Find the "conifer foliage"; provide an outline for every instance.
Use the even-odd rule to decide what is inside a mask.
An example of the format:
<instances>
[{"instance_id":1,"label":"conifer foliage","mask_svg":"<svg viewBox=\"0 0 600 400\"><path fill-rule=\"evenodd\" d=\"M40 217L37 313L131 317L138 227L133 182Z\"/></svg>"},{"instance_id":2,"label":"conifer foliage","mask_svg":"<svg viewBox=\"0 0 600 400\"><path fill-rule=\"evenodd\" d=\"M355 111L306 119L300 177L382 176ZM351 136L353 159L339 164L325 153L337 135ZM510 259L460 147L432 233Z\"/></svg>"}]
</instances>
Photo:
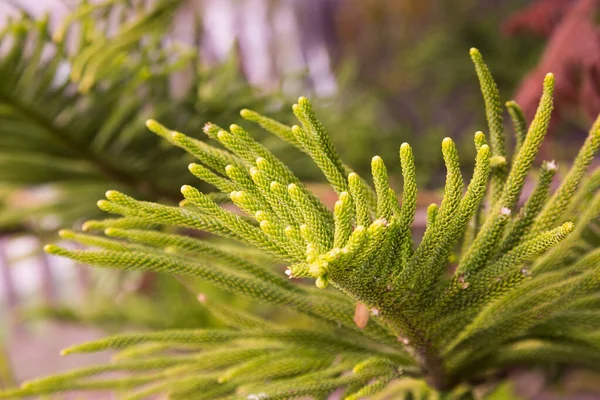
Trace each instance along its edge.
<instances>
[{"instance_id":1,"label":"conifer foliage","mask_svg":"<svg viewBox=\"0 0 600 400\"><path fill-rule=\"evenodd\" d=\"M401 144L399 154L404 184L400 196L390 187L385 162L379 157L372 158L372 183L355 173L340 160L308 100L301 97L292 109L300 124L290 127L247 109L240 115L302 150L315 161L339 197L331 212L290 170L237 124L225 129L209 123L203 131L227 150L213 147L149 120L147 128L199 159L188 167L192 174L230 196L240 212L226 210L191 185L182 187L183 200L178 208L138 200L113 190L97 206L119 217L85 223L83 233L61 230L61 236L93 248L79 251L48 244L47 252L99 267L159 272L209 281L226 290L303 313L317 322L305 328L280 325L216 303L206 306L230 328L125 333L67 348L64 354L117 350L115 362L24 383L23 388L0 394L0 398L87 389L119 390L130 400L165 392L171 398L281 399L307 396L321 399L338 389L346 399L359 399L394 389L396 399L414 390L423 391L424 382L449 398L461 398L477 382L493 381L502 370L513 365L565 364L597 369L600 365L600 253L596 219L600 213L600 172L586 173L600 145L600 120L596 121L572 166L555 192L549 191L558 166L551 160L537 167L534 162L551 118L554 76L547 74L536 116L528 125L515 102L507 103L515 130L514 151L507 151L499 92L478 50L470 50L481 85L489 126L489 139L480 131L473 136L477 153L473 175L467 183L461 170L456 145L449 137L443 140L441 148L447 171L443 200L427 208L427 225L422 240L415 244L411 229L416 214L415 156L408 143ZM259 265L231 247L168 230L154 230L153 225L205 231L264 251L288 266L285 277ZM538 176L534 191L522 205L519 200L530 171ZM356 304L372 314L366 324L353 321ZM130 372L124 377L101 377L112 370ZM311 278L317 286L295 284L298 278Z\"/></svg>"},{"instance_id":2,"label":"conifer foliage","mask_svg":"<svg viewBox=\"0 0 600 400\"><path fill-rule=\"evenodd\" d=\"M119 189L146 200L176 202L180 199L179 186L195 181L193 177L186 174L181 152L146 131L143 122L151 116L191 131L200 130L206 120L231 121L242 106L264 109L272 103L250 85L241 72L234 54L227 60L212 68L193 46L166 39L179 0L145 1L111 1L84 2L73 10L58 29L51 29L50 14L38 20L25 13L7 21L0 31L2 54L0 58L0 189L7 202L0 201L0 228L42 232L48 230L46 222L57 219L62 226L70 226L76 221L101 215L93 204L108 188ZM20 201L24 189L54 189L41 201ZM174 82L187 70L190 83L173 90Z\"/></svg>"}]
</instances>

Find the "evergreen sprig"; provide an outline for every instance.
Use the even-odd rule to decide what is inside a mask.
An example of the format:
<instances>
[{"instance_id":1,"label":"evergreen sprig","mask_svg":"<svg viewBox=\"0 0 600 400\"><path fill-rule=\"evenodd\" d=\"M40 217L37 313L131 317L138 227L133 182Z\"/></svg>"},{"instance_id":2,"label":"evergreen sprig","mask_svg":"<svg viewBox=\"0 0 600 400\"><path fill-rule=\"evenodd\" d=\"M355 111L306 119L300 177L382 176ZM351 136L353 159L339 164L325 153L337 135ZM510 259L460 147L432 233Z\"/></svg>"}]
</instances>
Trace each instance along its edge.
<instances>
[{"instance_id":1,"label":"evergreen sprig","mask_svg":"<svg viewBox=\"0 0 600 400\"><path fill-rule=\"evenodd\" d=\"M403 175L402 203L388 183L386 164L379 156L372 159L373 188L342 163L306 97L292 107L300 125L288 127L247 109L241 115L301 149L315 161L339 197L331 212L286 166L236 124L226 130L208 123L204 132L228 151L197 142L150 120L148 128L199 159L189 167L192 173L228 194L240 212L222 208L208 195L189 185L181 188L185 199L178 208L140 201L116 191L109 191L98 207L123 218L87 224L88 228L104 229L107 237L69 232L61 235L97 249L73 250L48 244L47 252L99 267L158 272L207 280L226 290L302 313L321 323L302 329L279 325L219 304L206 304L229 328L126 333L71 347L64 354L119 349L118 362L32 381L0 397L46 394L74 389L113 389L125 392L125 398L136 399L163 392L174 398L280 399L307 396L321 398L341 388L346 399L356 399L396 387L396 395L437 390L452 398L464 398L466 385L492 379L495 373L512 365L565 364L597 369L600 365L600 301L600 254L596 220L600 214L599 172L585 178L587 170L600 145L600 120L596 122L568 174L552 196L548 191L557 167L554 162L542 163L536 188L522 207L518 202L547 129L552 109L553 74L546 75L538 112L527 129L515 102L506 103L515 124L516 145L509 164L497 88L477 49L470 50L482 86L491 137L490 146L481 131L475 134L476 159L473 174L466 188L455 143L448 137L441 144L447 171L443 201L427 209L427 226L421 242L415 246L411 230L416 208L415 159L409 144L402 144L399 154ZM295 283L243 257L219 248L203 239L151 230L151 224L198 229L255 247L286 264L288 278L313 278L320 291ZM95 376L108 371L131 371L130 377L104 380ZM370 310L371 316L366 324L353 321L354 308Z\"/></svg>"}]
</instances>

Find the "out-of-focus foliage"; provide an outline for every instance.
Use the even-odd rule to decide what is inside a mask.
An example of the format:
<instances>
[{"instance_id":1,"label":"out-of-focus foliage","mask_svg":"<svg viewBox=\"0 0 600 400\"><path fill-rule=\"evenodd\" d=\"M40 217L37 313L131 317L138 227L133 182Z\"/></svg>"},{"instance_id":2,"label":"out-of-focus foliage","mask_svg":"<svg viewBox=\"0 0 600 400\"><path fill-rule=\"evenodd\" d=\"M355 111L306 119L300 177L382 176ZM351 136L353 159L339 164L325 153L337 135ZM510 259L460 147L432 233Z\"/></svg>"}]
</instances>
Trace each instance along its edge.
<instances>
[{"instance_id":1,"label":"out-of-focus foliage","mask_svg":"<svg viewBox=\"0 0 600 400\"><path fill-rule=\"evenodd\" d=\"M481 1L407 0L391 1L368 0L354 3L352 8L340 5L336 23L338 60L341 65L349 59L355 59L358 71L354 83L376 94L385 107L379 118L396 127L402 139L418 137L414 153L426 154L433 164L430 168L440 165L441 159L432 148L445 136L459 137L457 144L463 153L474 156L469 134L484 122L484 113L473 112L481 100L476 96L472 67L462 57L463 49L475 46L487 55L487 62L494 71L498 87L505 93L511 93L521 78L537 61L543 43L539 38L525 37L510 42L498 32L501 22L513 11L523 6L523 1Z\"/></svg>"},{"instance_id":2,"label":"out-of-focus foliage","mask_svg":"<svg viewBox=\"0 0 600 400\"><path fill-rule=\"evenodd\" d=\"M162 39L162 34L172 13L171 2L158 2L151 8L140 7L143 2L128 2L116 7L111 0L105 8L100 5L84 5L73 14L58 31L50 32L48 17L37 22L26 15L9 22L1 35L3 55L0 59L0 182L5 189L0 220L3 226L28 224L28 229L50 227L97 215L98 211L90 201L110 187L116 186L145 198L173 202L179 201L178 187L189 179L181 168L182 155L145 131L142 122L150 115L161 115L190 132L199 132L206 121L236 120L239 107L251 105L263 109L270 109L258 91L250 86L240 71L234 52L226 63L210 68L203 64L195 49ZM177 73L190 80L175 94L173 84ZM150 175L149 181L140 177Z\"/></svg>"},{"instance_id":3,"label":"out-of-focus foliage","mask_svg":"<svg viewBox=\"0 0 600 400\"><path fill-rule=\"evenodd\" d=\"M275 113L282 103L274 94L267 101L261 91L249 84L241 69L236 52L232 51L226 62L210 65L199 57L200 32L195 37L196 43L185 44L166 38L180 2L171 0L118 2L110 0L88 4L83 2L57 27L50 24L50 15L38 21L26 13L8 21L0 37L0 229L40 235L57 227L102 215L94 203L108 188L117 187L126 192L148 200L160 200L175 205L181 198L178 187L191 181L185 165L192 157L167 145L158 137L148 132L142 123L150 116L159 115L188 132L199 132L207 121L232 122L239 118L239 109L248 106ZM61 319L96 324L106 328L127 325L160 327L193 326L207 323L207 315L188 291L170 278L156 278L149 274L93 274L85 302L54 306L38 312ZM155 301L158 295L167 303Z\"/></svg>"},{"instance_id":4,"label":"out-of-focus foliage","mask_svg":"<svg viewBox=\"0 0 600 400\"><path fill-rule=\"evenodd\" d=\"M57 321L97 326L110 332L118 332L129 327L138 327L158 329L183 328L192 328L200 326L219 326L218 322L206 312L206 307L202 307L197 298L198 293L203 293L203 298L223 302L241 309L252 309L270 319L288 318L282 312L275 313L273 307L252 303L238 296L224 295L222 291L203 282L195 282L149 273L97 270L92 272L94 287L87 295L83 303L66 302L58 305L46 305L29 309L23 314L26 320L48 318ZM272 260L249 249L240 248L230 250L269 268L283 270L283 266L274 264ZM65 233L64 238L71 237Z\"/></svg>"},{"instance_id":5,"label":"out-of-focus foliage","mask_svg":"<svg viewBox=\"0 0 600 400\"><path fill-rule=\"evenodd\" d=\"M531 119L535 111L535 97L539 96L539 91L534 82L544 75L542 71L551 70L556 74L558 84L556 94L557 112L556 119L573 119L574 114L585 125L595 118L600 110L600 30L598 23L600 4L597 0L538 0L530 6L510 17L505 24L505 32L512 36L519 34L519 40L524 36L534 34L547 38L547 44L538 64L522 81L515 98L522 105L526 116Z\"/></svg>"}]
</instances>

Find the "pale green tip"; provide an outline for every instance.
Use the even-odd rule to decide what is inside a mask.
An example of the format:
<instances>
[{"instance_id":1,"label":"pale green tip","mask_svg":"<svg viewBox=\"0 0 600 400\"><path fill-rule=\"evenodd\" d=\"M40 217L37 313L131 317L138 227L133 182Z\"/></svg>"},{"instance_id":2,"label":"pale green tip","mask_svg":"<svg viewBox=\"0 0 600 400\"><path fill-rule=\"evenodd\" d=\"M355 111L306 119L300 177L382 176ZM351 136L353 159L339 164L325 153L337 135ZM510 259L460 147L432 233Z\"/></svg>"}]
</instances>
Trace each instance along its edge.
<instances>
[{"instance_id":1,"label":"pale green tip","mask_svg":"<svg viewBox=\"0 0 600 400\"><path fill-rule=\"evenodd\" d=\"M146 125L149 130L166 139L170 136L172 132L167 128L156 121L151 119L150 119L146 121Z\"/></svg>"},{"instance_id":2,"label":"pale green tip","mask_svg":"<svg viewBox=\"0 0 600 400\"><path fill-rule=\"evenodd\" d=\"M260 168L262 163L263 167L266 165L266 160L262 157L258 157L256 160L256 165Z\"/></svg>"},{"instance_id":3,"label":"pale green tip","mask_svg":"<svg viewBox=\"0 0 600 400\"><path fill-rule=\"evenodd\" d=\"M74 232L68 229L62 229L58 231L58 235L62 238L68 239L73 237L74 236Z\"/></svg>"},{"instance_id":4,"label":"pale green tip","mask_svg":"<svg viewBox=\"0 0 600 400\"><path fill-rule=\"evenodd\" d=\"M349 200L349 193L345 191L340 193L339 198L340 201L345 202Z\"/></svg>"},{"instance_id":5,"label":"pale green tip","mask_svg":"<svg viewBox=\"0 0 600 400\"><path fill-rule=\"evenodd\" d=\"M96 352L104 349L98 347L97 343L93 342L89 342L71 346L63 350L59 353L63 356L73 354L83 353L87 353Z\"/></svg>"},{"instance_id":6,"label":"pale green tip","mask_svg":"<svg viewBox=\"0 0 600 400\"><path fill-rule=\"evenodd\" d=\"M228 165L225 167L225 171L228 175L234 172L235 171L235 167L232 165Z\"/></svg>"},{"instance_id":7,"label":"pale green tip","mask_svg":"<svg viewBox=\"0 0 600 400\"><path fill-rule=\"evenodd\" d=\"M91 221L87 221L83 223L81 229L84 231L88 231L92 229L93 223Z\"/></svg>"},{"instance_id":8,"label":"pale green tip","mask_svg":"<svg viewBox=\"0 0 600 400\"><path fill-rule=\"evenodd\" d=\"M158 122L152 119L149 119L145 121L145 125L148 126L146 127L152 131L159 129L160 125Z\"/></svg>"},{"instance_id":9,"label":"pale green tip","mask_svg":"<svg viewBox=\"0 0 600 400\"><path fill-rule=\"evenodd\" d=\"M239 202L245 202L247 203L251 201L251 200L249 197L248 192L241 190L243 191L238 191L236 196L237 196L238 203Z\"/></svg>"},{"instance_id":10,"label":"pale green tip","mask_svg":"<svg viewBox=\"0 0 600 400\"><path fill-rule=\"evenodd\" d=\"M400 147L400 153L401 163L409 163L412 161L410 161L412 157L412 151L411 147L408 143L404 142Z\"/></svg>"},{"instance_id":11,"label":"pale green tip","mask_svg":"<svg viewBox=\"0 0 600 400\"><path fill-rule=\"evenodd\" d=\"M242 129L236 124L231 124L230 127L230 131L234 131L238 129Z\"/></svg>"},{"instance_id":12,"label":"pale green tip","mask_svg":"<svg viewBox=\"0 0 600 400\"><path fill-rule=\"evenodd\" d=\"M506 101L505 106L511 108L509 107L514 107L518 105L515 100L508 100L510 101Z\"/></svg>"},{"instance_id":13,"label":"pale green tip","mask_svg":"<svg viewBox=\"0 0 600 400\"><path fill-rule=\"evenodd\" d=\"M60 252L60 247L56 246L58 245L50 244L48 244L43 247L44 252L48 253L49 254L59 254Z\"/></svg>"},{"instance_id":14,"label":"pale green tip","mask_svg":"<svg viewBox=\"0 0 600 400\"><path fill-rule=\"evenodd\" d=\"M358 225L353 231L351 237L352 240L357 242L361 240L366 235L368 231L366 227L363 225Z\"/></svg>"},{"instance_id":15,"label":"pale green tip","mask_svg":"<svg viewBox=\"0 0 600 400\"><path fill-rule=\"evenodd\" d=\"M207 122L203 127L203 132L206 133L210 132L214 127L214 124Z\"/></svg>"},{"instance_id":16,"label":"pale green tip","mask_svg":"<svg viewBox=\"0 0 600 400\"><path fill-rule=\"evenodd\" d=\"M113 190L109 190L105 192L105 197L110 200L112 200L116 198L120 193L117 191Z\"/></svg>"},{"instance_id":17,"label":"pale green tip","mask_svg":"<svg viewBox=\"0 0 600 400\"><path fill-rule=\"evenodd\" d=\"M471 49L470 47L469 53L472 57L479 56L481 55L480 51L477 48L473 47Z\"/></svg>"},{"instance_id":18,"label":"pale green tip","mask_svg":"<svg viewBox=\"0 0 600 400\"><path fill-rule=\"evenodd\" d=\"M223 140L227 139L229 135L227 131L222 130L218 132L217 137L219 140Z\"/></svg>"},{"instance_id":19,"label":"pale green tip","mask_svg":"<svg viewBox=\"0 0 600 400\"><path fill-rule=\"evenodd\" d=\"M240 116L245 119L254 120L258 115L257 113L251 110L247 109L242 109L240 112Z\"/></svg>"},{"instance_id":20,"label":"pale green tip","mask_svg":"<svg viewBox=\"0 0 600 400\"><path fill-rule=\"evenodd\" d=\"M115 236L117 235L119 231L117 229L113 228L106 228L104 231L105 235L108 236Z\"/></svg>"},{"instance_id":21,"label":"pale green tip","mask_svg":"<svg viewBox=\"0 0 600 400\"><path fill-rule=\"evenodd\" d=\"M104 211L106 211L110 206L110 202L106 200L100 200L96 202L98 208Z\"/></svg>"},{"instance_id":22,"label":"pale green tip","mask_svg":"<svg viewBox=\"0 0 600 400\"><path fill-rule=\"evenodd\" d=\"M195 188L189 185L183 185L180 190L183 195L187 197L193 195L195 192Z\"/></svg>"},{"instance_id":23,"label":"pale green tip","mask_svg":"<svg viewBox=\"0 0 600 400\"><path fill-rule=\"evenodd\" d=\"M316 279L315 283L318 289L325 289L328 285L328 280L325 276L321 276Z\"/></svg>"},{"instance_id":24,"label":"pale green tip","mask_svg":"<svg viewBox=\"0 0 600 400\"><path fill-rule=\"evenodd\" d=\"M352 180L359 179L358 173L357 175L355 172L351 172L348 176L348 180Z\"/></svg>"},{"instance_id":25,"label":"pale green tip","mask_svg":"<svg viewBox=\"0 0 600 400\"><path fill-rule=\"evenodd\" d=\"M555 79L554 74L550 73L547 73L544 79L543 86L543 92L546 93L552 94L553 91L555 86Z\"/></svg>"},{"instance_id":26,"label":"pale green tip","mask_svg":"<svg viewBox=\"0 0 600 400\"><path fill-rule=\"evenodd\" d=\"M298 98L298 106L304 109L305 110L310 109L311 106L309 101L306 97L302 96ZM294 111L296 111L295 109Z\"/></svg>"},{"instance_id":27,"label":"pale green tip","mask_svg":"<svg viewBox=\"0 0 600 400\"><path fill-rule=\"evenodd\" d=\"M260 221L260 228L263 230L268 230L271 225L269 221L267 220L264 220Z\"/></svg>"},{"instance_id":28,"label":"pale green tip","mask_svg":"<svg viewBox=\"0 0 600 400\"><path fill-rule=\"evenodd\" d=\"M569 221L563 224L562 227L565 232L566 233L570 233L574 230L575 224Z\"/></svg>"},{"instance_id":29,"label":"pale green tip","mask_svg":"<svg viewBox=\"0 0 600 400\"><path fill-rule=\"evenodd\" d=\"M449 147L453 145L453 142L451 138L449 137L445 137L442 142L442 145L444 148Z\"/></svg>"},{"instance_id":30,"label":"pale green tip","mask_svg":"<svg viewBox=\"0 0 600 400\"><path fill-rule=\"evenodd\" d=\"M35 387L35 381L28 381L24 382L20 385L21 389L31 389L31 388ZM0 398L2 398L1 396Z\"/></svg>"}]
</instances>

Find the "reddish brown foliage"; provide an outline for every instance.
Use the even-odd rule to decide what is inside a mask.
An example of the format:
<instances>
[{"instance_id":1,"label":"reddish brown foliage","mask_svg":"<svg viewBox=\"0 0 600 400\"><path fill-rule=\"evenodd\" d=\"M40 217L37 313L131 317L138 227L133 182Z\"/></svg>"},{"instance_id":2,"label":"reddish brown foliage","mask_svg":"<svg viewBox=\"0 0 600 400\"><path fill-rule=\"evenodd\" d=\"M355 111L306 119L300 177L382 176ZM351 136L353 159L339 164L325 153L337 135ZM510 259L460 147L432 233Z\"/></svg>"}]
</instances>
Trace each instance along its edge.
<instances>
[{"instance_id":1,"label":"reddish brown foliage","mask_svg":"<svg viewBox=\"0 0 600 400\"><path fill-rule=\"evenodd\" d=\"M523 10L516 13L509 17L503 26L503 31L508 35L513 35L521 33L532 33L539 36L548 36L560 21L568 8L576 2L576 0L539 0Z\"/></svg>"},{"instance_id":2,"label":"reddish brown foliage","mask_svg":"<svg viewBox=\"0 0 600 400\"><path fill-rule=\"evenodd\" d=\"M541 92L543 77L548 72L553 72L556 77L555 104L558 118L568 109L577 108L593 119L600 113L600 30L594 22L600 5L600 0L540 0L522 12L510 18L505 25L505 30L509 33L528 31L538 34L549 34L549 41L541 59L536 68L525 77L517 91L515 99L523 108L530 120L535 112Z\"/></svg>"}]
</instances>

